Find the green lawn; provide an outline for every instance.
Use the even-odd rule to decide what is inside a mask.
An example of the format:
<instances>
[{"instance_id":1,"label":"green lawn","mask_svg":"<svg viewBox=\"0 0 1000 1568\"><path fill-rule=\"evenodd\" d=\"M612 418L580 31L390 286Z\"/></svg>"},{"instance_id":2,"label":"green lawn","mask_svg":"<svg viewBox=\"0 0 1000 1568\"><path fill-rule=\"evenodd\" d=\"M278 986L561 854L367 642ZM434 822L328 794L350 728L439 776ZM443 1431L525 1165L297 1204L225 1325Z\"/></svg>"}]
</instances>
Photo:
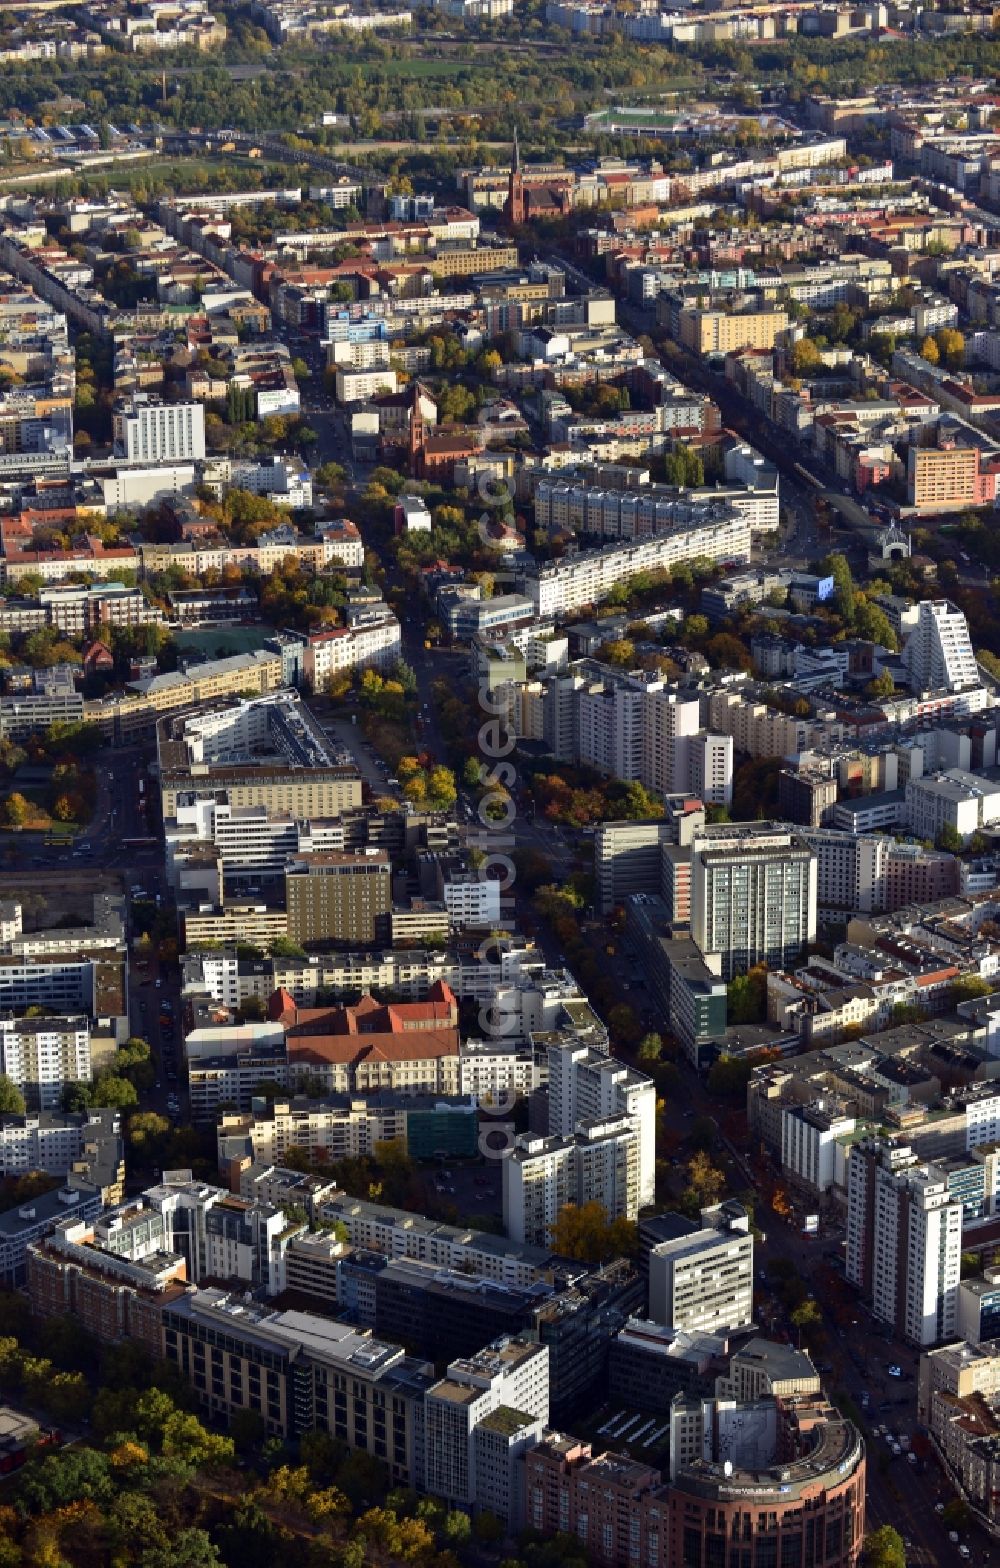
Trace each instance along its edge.
<instances>
[{"instance_id":1,"label":"green lawn","mask_svg":"<svg viewBox=\"0 0 1000 1568\"><path fill-rule=\"evenodd\" d=\"M481 71L485 72L486 68L467 61L458 60L404 58L380 62L380 70L389 76L423 78L438 76L456 76L463 73Z\"/></svg>"}]
</instances>

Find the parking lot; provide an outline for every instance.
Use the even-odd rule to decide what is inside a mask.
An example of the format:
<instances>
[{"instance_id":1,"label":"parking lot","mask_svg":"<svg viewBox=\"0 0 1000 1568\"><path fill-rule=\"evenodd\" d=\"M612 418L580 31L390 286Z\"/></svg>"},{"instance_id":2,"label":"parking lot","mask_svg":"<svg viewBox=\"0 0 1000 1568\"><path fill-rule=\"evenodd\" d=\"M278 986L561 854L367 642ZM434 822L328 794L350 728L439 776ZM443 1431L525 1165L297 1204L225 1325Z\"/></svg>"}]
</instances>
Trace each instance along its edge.
<instances>
[{"instance_id":1,"label":"parking lot","mask_svg":"<svg viewBox=\"0 0 1000 1568\"><path fill-rule=\"evenodd\" d=\"M398 795L398 786L390 784L391 768L376 752L359 727L344 719L331 717L332 710L325 700L310 702L314 716L324 731L358 768L364 781L374 796Z\"/></svg>"},{"instance_id":2,"label":"parking lot","mask_svg":"<svg viewBox=\"0 0 1000 1568\"><path fill-rule=\"evenodd\" d=\"M502 1212L501 1167L499 1161L458 1163L446 1161L435 1167L427 1169L424 1175L425 1200L431 1213L456 1210L455 1223L477 1224L479 1218L498 1219Z\"/></svg>"}]
</instances>

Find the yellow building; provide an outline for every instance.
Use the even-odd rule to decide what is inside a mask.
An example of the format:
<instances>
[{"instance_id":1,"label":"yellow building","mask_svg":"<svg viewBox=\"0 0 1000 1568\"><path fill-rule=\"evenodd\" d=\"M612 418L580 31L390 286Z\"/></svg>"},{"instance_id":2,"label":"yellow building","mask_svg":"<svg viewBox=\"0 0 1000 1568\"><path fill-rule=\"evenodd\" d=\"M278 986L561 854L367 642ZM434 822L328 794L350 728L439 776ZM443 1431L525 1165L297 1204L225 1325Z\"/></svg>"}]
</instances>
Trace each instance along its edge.
<instances>
[{"instance_id":1,"label":"yellow building","mask_svg":"<svg viewBox=\"0 0 1000 1568\"><path fill-rule=\"evenodd\" d=\"M687 306L679 311L679 342L685 347L698 354L727 353L746 348L773 350L777 336L787 328L788 320L785 310L733 313Z\"/></svg>"},{"instance_id":2,"label":"yellow building","mask_svg":"<svg viewBox=\"0 0 1000 1568\"><path fill-rule=\"evenodd\" d=\"M979 470L979 452L975 447L954 446L942 448L911 447L908 453L907 476L907 503L919 510L934 511L957 509L976 505L977 482Z\"/></svg>"},{"instance_id":3,"label":"yellow building","mask_svg":"<svg viewBox=\"0 0 1000 1568\"><path fill-rule=\"evenodd\" d=\"M422 262L433 275L441 277L466 276L503 270L517 267L519 263L519 253L516 245L504 246L482 246L440 250L421 256L407 256L407 263Z\"/></svg>"}]
</instances>

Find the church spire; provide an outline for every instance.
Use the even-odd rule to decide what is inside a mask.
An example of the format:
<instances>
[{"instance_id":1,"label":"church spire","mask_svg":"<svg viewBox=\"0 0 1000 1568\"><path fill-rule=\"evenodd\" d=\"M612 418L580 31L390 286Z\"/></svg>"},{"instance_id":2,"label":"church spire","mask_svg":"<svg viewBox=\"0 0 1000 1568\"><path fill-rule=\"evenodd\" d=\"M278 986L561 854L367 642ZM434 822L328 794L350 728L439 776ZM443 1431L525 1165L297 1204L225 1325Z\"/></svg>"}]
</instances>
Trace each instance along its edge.
<instances>
[{"instance_id":1,"label":"church spire","mask_svg":"<svg viewBox=\"0 0 1000 1568\"><path fill-rule=\"evenodd\" d=\"M508 192L504 210L505 219L509 227L518 227L525 222L525 204L524 181L521 163L518 134L515 126L513 140L511 165L508 183Z\"/></svg>"}]
</instances>

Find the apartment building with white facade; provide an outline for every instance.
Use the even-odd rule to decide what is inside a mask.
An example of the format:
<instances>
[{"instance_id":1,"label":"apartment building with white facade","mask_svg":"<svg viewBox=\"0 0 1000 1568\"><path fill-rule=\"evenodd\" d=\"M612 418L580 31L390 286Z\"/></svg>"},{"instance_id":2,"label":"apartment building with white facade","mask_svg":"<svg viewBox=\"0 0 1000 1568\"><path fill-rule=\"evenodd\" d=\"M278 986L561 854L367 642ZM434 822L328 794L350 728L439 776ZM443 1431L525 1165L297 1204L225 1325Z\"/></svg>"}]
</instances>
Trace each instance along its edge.
<instances>
[{"instance_id":1,"label":"apartment building with white facade","mask_svg":"<svg viewBox=\"0 0 1000 1568\"><path fill-rule=\"evenodd\" d=\"M752 826L738 826L695 841L691 859L691 932L701 953L721 956L722 975L727 981L758 963L781 968L795 962L809 942L815 939L817 920L816 855L794 830L769 827L758 831Z\"/></svg>"},{"instance_id":2,"label":"apartment building with white facade","mask_svg":"<svg viewBox=\"0 0 1000 1568\"><path fill-rule=\"evenodd\" d=\"M499 925L501 917L501 885L499 881L469 872L448 875L443 883L442 896L451 929L491 929Z\"/></svg>"},{"instance_id":3,"label":"apartment building with white facade","mask_svg":"<svg viewBox=\"0 0 1000 1568\"><path fill-rule=\"evenodd\" d=\"M518 1137L515 1148L505 1151L502 1170L504 1223L506 1235L515 1241L542 1247L550 1242L553 1226L566 1203L580 1206L593 1200L601 1204L609 1218L637 1219L640 1205L639 1138L634 1125L625 1117L593 1121L579 1121L574 1134L545 1136L529 1134Z\"/></svg>"},{"instance_id":4,"label":"apartment building with white facade","mask_svg":"<svg viewBox=\"0 0 1000 1568\"><path fill-rule=\"evenodd\" d=\"M808 1104L788 1105L781 1112L781 1170L796 1184L817 1195L827 1193L838 1176L842 1176L839 1140L852 1134L856 1125L856 1116L845 1112L840 1102L831 1097L821 1098Z\"/></svg>"},{"instance_id":5,"label":"apartment building with white facade","mask_svg":"<svg viewBox=\"0 0 1000 1568\"><path fill-rule=\"evenodd\" d=\"M917 621L905 644L902 658L915 691L955 691L977 686L981 683L965 614L946 601L924 600L917 606Z\"/></svg>"},{"instance_id":6,"label":"apartment building with white facade","mask_svg":"<svg viewBox=\"0 0 1000 1568\"><path fill-rule=\"evenodd\" d=\"M709 804L731 804L735 745L730 735L707 733L703 727L699 697L669 686L661 676L638 670L626 673L587 658L549 676L526 683L521 689L520 728L524 735L545 741L557 759L592 767L606 775L628 781L635 780L654 792L691 794Z\"/></svg>"},{"instance_id":7,"label":"apartment building with white facade","mask_svg":"<svg viewBox=\"0 0 1000 1568\"><path fill-rule=\"evenodd\" d=\"M565 1137L573 1134L580 1122L624 1117L634 1126L638 1139L640 1205L651 1204L655 1198L655 1156L656 1082L605 1052L598 1051L568 1030L553 1034L537 1034L532 1038L535 1049L546 1048L548 1067L548 1134Z\"/></svg>"},{"instance_id":8,"label":"apartment building with white facade","mask_svg":"<svg viewBox=\"0 0 1000 1568\"><path fill-rule=\"evenodd\" d=\"M511 1474L523 1449L539 1439L549 1416L549 1347L516 1338L449 1363L446 1377L429 1389L424 1397L426 1490L454 1507L469 1510L475 1505L492 1508L499 1497L503 1519L511 1518L511 1493L517 1494L517 1479ZM502 1410L518 1414L519 1420L509 1422L510 1436L521 1435L521 1444L500 1443L504 1430L495 1423L486 1430L494 1435L479 1438L478 1427Z\"/></svg>"},{"instance_id":9,"label":"apartment building with white facade","mask_svg":"<svg viewBox=\"0 0 1000 1568\"><path fill-rule=\"evenodd\" d=\"M848 1222L846 1260L846 1277L867 1295L876 1318L891 1325L911 1343L929 1347L956 1332L963 1213L961 1201L950 1196L947 1177L932 1165L921 1165L908 1146L870 1138L853 1147L847 1165Z\"/></svg>"},{"instance_id":10,"label":"apartment building with white facade","mask_svg":"<svg viewBox=\"0 0 1000 1568\"><path fill-rule=\"evenodd\" d=\"M563 473L540 479L534 488L535 526L540 529L568 529L607 540L637 540L668 531L689 518L691 505L711 503L728 505L746 519L755 534L775 530L779 525L778 471L763 463L754 486L733 482L705 490L679 490L672 486L649 483L648 470L606 464L595 470Z\"/></svg>"},{"instance_id":11,"label":"apartment building with white facade","mask_svg":"<svg viewBox=\"0 0 1000 1568\"><path fill-rule=\"evenodd\" d=\"M537 565L524 581L524 591L533 603L538 617L563 616L603 601L615 586L642 572L669 568L701 557L724 563L741 564L750 561L752 533L748 520L729 506L709 504L698 513L693 509L690 524L640 541L613 545Z\"/></svg>"},{"instance_id":12,"label":"apartment building with white facade","mask_svg":"<svg viewBox=\"0 0 1000 1568\"><path fill-rule=\"evenodd\" d=\"M744 1328L753 1323L754 1241L747 1212L738 1203L725 1203L702 1212L702 1225L652 1247L649 1257L649 1314L652 1321L680 1331L713 1334Z\"/></svg>"},{"instance_id":13,"label":"apartment building with white facade","mask_svg":"<svg viewBox=\"0 0 1000 1568\"><path fill-rule=\"evenodd\" d=\"M0 1071L6 1074L22 1093L31 1110L50 1111L60 1106L63 1091L69 1083L89 1082L92 1077L90 1020L83 1015L0 1018Z\"/></svg>"},{"instance_id":14,"label":"apartment building with white facade","mask_svg":"<svg viewBox=\"0 0 1000 1568\"><path fill-rule=\"evenodd\" d=\"M380 606L370 616L351 625L333 628L309 634L303 661L303 674L313 690L319 692L331 678L345 671L360 667L389 668L401 657L401 633L398 619L387 606Z\"/></svg>"},{"instance_id":15,"label":"apartment building with white facade","mask_svg":"<svg viewBox=\"0 0 1000 1568\"><path fill-rule=\"evenodd\" d=\"M982 828L993 827L1000 819L1000 784L981 776L955 767L933 775L908 779L905 788L905 816L911 831L922 839L936 840L944 828L954 831L966 845L973 835Z\"/></svg>"},{"instance_id":16,"label":"apartment building with white facade","mask_svg":"<svg viewBox=\"0 0 1000 1568\"><path fill-rule=\"evenodd\" d=\"M204 405L199 401L164 403L149 394L135 393L115 411L113 417L114 457L129 463L144 464L167 464L204 459L206 454L204 416Z\"/></svg>"}]
</instances>

